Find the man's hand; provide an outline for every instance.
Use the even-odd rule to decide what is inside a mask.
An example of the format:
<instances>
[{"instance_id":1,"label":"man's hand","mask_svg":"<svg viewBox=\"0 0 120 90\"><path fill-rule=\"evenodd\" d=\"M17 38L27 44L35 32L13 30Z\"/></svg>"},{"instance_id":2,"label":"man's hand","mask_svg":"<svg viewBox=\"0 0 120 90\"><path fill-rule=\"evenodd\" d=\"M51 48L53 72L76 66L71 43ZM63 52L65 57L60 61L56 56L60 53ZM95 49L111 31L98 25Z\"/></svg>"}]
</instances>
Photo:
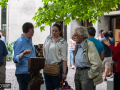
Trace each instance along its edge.
<instances>
[{"instance_id":1,"label":"man's hand","mask_svg":"<svg viewBox=\"0 0 120 90\"><path fill-rule=\"evenodd\" d=\"M109 47L110 43L109 40L104 40L104 44L108 45Z\"/></svg>"},{"instance_id":2,"label":"man's hand","mask_svg":"<svg viewBox=\"0 0 120 90\"><path fill-rule=\"evenodd\" d=\"M24 55L31 53L30 51L32 50L24 50L23 52L23 56Z\"/></svg>"},{"instance_id":3,"label":"man's hand","mask_svg":"<svg viewBox=\"0 0 120 90\"><path fill-rule=\"evenodd\" d=\"M24 55L31 53L30 51L32 50L24 50L19 56L19 60L21 60L22 59Z\"/></svg>"}]
</instances>

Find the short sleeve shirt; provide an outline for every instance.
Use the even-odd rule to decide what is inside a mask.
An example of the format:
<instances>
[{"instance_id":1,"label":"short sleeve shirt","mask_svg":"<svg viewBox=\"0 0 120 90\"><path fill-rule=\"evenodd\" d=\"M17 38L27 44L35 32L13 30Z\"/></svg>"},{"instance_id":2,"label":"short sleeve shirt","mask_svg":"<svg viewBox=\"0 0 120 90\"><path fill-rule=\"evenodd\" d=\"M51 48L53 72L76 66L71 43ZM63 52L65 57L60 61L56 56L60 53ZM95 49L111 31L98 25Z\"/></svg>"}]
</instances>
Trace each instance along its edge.
<instances>
[{"instance_id":1,"label":"short sleeve shirt","mask_svg":"<svg viewBox=\"0 0 120 90\"><path fill-rule=\"evenodd\" d=\"M102 43L98 40L94 38L88 38L88 40L92 41L94 44L99 54L101 54L102 51L104 51L104 47Z\"/></svg>"},{"instance_id":2,"label":"short sleeve shirt","mask_svg":"<svg viewBox=\"0 0 120 90\"><path fill-rule=\"evenodd\" d=\"M108 45L107 47L106 43L105 45L103 41L105 40L109 40L110 44L112 44L111 40L108 38L103 38L99 41L103 44L104 48L104 57L111 57L112 55L112 51L109 47Z\"/></svg>"},{"instance_id":3,"label":"short sleeve shirt","mask_svg":"<svg viewBox=\"0 0 120 90\"><path fill-rule=\"evenodd\" d=\"M72 42L72 47L70 47L70 50L74 50L76 45L76 42L71 39L70 40L71 44Z\"/></svg>"},{"instance_id":4,"label":"short sleeve shirt","mask_svg":"<svg viewBox=\"0 0 120 90\"><path fill-rule=\"evenodd\" d=\"M3 64L3 56L5 56L9 53L8 52L6 48L5 44L1 39L0 41L0 64Z\"/></svg>"},{"instance_id":5,"label":"short sleeve shirt","mask_svg":"<svg viewBox=\"0 0 120 90\"><path fill-rule=\"evenodd\" d=\"M113 46L114 44L115 46L115 42L113 38L110 39Z\"/></svg>"}]
</instances>

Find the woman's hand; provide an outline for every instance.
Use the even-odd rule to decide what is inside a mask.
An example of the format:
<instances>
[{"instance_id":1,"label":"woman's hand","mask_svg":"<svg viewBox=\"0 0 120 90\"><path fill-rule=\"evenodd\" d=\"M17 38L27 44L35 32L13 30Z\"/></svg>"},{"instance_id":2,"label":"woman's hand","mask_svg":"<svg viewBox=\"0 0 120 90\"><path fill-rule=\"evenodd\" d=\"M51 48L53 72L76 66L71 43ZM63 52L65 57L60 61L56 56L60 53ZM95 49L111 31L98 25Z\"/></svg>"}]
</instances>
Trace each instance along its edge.
<instances>
[{"instance_id":1,"label":"woman's hand","mask_svg":"<svg viewBox=\"0 0 120 90\"><path fill-rule=\"evenodd\" d=\"M66 79L67 75L63 73L62 75L62 79L66 80L64 79Z\"/></svg>"},{"instance_id":2,"label":"woman's hand","mask_svg":"<svg viewBox=\"0 0 120 90\"><path fill-rule=\"evenodd\" d=\"M104 44L108 45L109 47L110 43L109 40L104 40Z\"/></svg>"}]
</instances>

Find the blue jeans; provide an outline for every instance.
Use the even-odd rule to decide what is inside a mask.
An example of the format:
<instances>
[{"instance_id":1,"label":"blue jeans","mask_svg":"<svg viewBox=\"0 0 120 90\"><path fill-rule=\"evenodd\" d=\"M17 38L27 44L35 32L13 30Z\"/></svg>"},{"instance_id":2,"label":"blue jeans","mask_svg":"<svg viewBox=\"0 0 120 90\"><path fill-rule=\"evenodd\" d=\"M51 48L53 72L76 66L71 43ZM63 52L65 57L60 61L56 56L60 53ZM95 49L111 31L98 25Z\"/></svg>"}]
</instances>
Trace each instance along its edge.
<instances>
[{"instance_id":1,"label":"blue jeans","mask_svg":"<svg viewBox=\"0 0 120 90\"><path fill-rule=\"evenodd\" d=\"M70 54L71 61L71 65L74 65L74 50L69 50Z\"/></svg>"},{"instance_id":2,"label":"blue jeans","mask_svg":"<svg viewBox=\"0 0 120 90\"><path fill-rule=\"evenodd\" d=\"M63 68L61 66L60 73L58 76L54 76L46 75L43 70L45 82L46 86L46 90L53 90L57 88L62 80L62 76ZM66 71L67 73L68 71L68 66Z\"/></svg>"},{"instance_id":3,"label":"blue jeans","mask_svg":"<svg viewBox=\"0 0 120 90\"><path fill-rule=\"evenodd\" d=\"M16 74L17 79L19 86L19 90L28 90L28 84L31 80L31 78L30 74Z\"/></svg>"}]
</instances>

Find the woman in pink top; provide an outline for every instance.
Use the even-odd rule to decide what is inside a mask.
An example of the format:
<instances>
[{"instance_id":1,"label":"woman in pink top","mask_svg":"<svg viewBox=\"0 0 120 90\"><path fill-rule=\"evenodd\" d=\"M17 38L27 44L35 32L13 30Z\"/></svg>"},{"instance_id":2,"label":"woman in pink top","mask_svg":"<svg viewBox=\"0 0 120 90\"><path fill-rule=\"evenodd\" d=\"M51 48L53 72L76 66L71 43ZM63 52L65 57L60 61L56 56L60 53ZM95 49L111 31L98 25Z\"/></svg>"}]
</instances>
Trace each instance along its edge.
<instances>
[{"instance_id":1,"label":"woman in pink top","mask_svg":"<svg viewBox=\"0 0 120 90\"><path fill-rule=\"evenodd\" d=\"M75 40L74 39L74 35L72 35L72 37L69 42L70 44L70 51L69 49L71 61L72 69L76 68L75 67L74 62L74 51L76 44Z\"/></svg>"}]
</instances>

